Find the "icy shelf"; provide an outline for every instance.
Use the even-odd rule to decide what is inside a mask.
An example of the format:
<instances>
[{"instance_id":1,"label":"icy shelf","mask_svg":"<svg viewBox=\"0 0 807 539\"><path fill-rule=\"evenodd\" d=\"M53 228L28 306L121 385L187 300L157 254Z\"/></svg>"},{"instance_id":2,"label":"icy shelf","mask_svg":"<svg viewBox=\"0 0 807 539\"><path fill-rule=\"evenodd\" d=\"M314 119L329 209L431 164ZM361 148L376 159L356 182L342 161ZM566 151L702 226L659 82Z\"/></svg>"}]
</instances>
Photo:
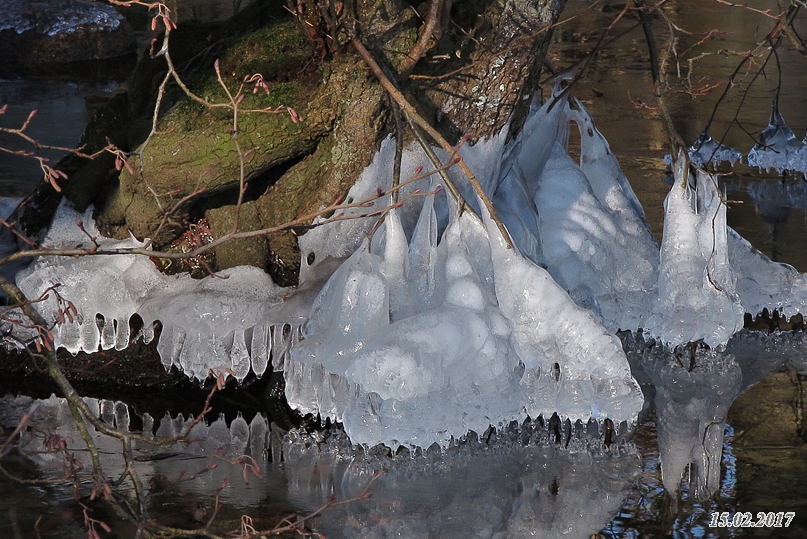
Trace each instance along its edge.
<instances>
[{"instance_id":1,"label":"icy shelf","mask_svg":"<svg viewBox=\"0 0 807 539\"><path fill-rule=\"evenodd\" d=\"M239 267L197 281L186 275L168 276L161 274L146 256L132 254L74 257L43 257L17 274L16 281L21 290L30 298L47 297L35 305L46 320L54 324L54 344L72 353L96 351L100 348L122 350L130 344L130 318L138 313L144 321L143 336L147 343L154 337L154 321L162 322L162 333L158 348L166 369L176 365L192 378L203 380L212 372L233 373L240 381L252 370L260 377L271 360L273 347L278 363L289 346L292 332L284 328L288 325L274 318L272 308L280 306L282 295L288 291L276 286L263 271L253 267ZM99 250L108 251L141 248L145 244L132 238L122 241L111 240L100 235L91 218L91 208L82 216L63 203L57 212L50 230L42 244L49 248L89 248L93 246L87 234L96 238ZM19 326L15 328L18 339L33 339L34 333ZM70 302L77 310L75 320L66 320L63 313ZM295 320L296 309L286 307L286 319ZM10 314L22 322L22 314L17 311ZM82 221L86 235L75 224Z\"/></svg>"}]
</instances>

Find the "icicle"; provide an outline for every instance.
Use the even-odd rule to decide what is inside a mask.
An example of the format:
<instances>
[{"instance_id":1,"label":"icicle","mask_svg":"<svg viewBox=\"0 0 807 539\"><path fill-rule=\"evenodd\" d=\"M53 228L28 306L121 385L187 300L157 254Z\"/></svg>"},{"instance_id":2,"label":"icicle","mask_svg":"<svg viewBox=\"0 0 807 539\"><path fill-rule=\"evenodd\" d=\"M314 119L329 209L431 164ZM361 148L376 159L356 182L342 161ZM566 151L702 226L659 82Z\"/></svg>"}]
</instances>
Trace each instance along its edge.
<instances>
[{"instance_id":1,"label":"icicle","mask_svg":"<svg viewBox=\"0 0 807 539\"><path fill-rule=\"evenodd\" d=\"M232 363L232 370L239 383L243 381L249 373L251 365L250 357L245 340L245 331L237 329L233 333L233 341L229 353Z\"/></svg>"},{"instance_id":2,"label":"icicle","mask_svg":"<svg viewBox=\"0 0 807 539\"><path fill-rule=\"evenodd\" d=\"M250 348L251 368L258 378L262 377L268 367L271 355L271 337L270 326L263 324L258 324L252 329L250 343Z\"/></svg>"},{"instance_id":3,"label":"icicle","mask_svg":"<svg viewBox=\"0 0 807 539\"><path fill-rule=\"evenodd\" d=\"M735 290L734 278L729 265L725 215L726 209L717 188L717 178L698 172L695 179L696 185L694 190L687 179L690 171L682 152L676 164L675 182L665 201L665 222L659 275L657 304L645 327L650 334L672 347L701 340L712 347L725 344L734 333L742 328L744 311Z\"/></svg>"}]
</instances>

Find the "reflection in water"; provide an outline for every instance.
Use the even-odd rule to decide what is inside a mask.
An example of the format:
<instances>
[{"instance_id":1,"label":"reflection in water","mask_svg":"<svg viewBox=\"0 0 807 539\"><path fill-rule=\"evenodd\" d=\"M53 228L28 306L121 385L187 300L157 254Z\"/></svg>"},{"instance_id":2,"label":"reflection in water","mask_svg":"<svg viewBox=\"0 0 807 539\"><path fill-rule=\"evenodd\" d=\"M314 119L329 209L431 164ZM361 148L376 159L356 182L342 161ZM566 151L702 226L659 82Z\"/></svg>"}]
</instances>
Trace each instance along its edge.
<instances>
[{"instance_id":1,"label":"reflection in water","mask_svg":"<svg viewBox=\"0 0 807 539\"><path fill-rule=\"evenodd\" d=\"M354 448L341 431L309 434L293 431L282 439L259 413L248 422L240 415L227 426L222 417L208 425L201 423L192 427L187 441L160 447L139 443L135 450L136 469L143 481L153 487L149 512L154 519L170 519L176 504L170 498L192 500L193 507L183 509L187 514L202 513L216 502L211 498L220 491L220 501L229 507L215 527L228 530L230 515L247 514L264 524L271 507L311 512L334 496L341 501L359 496L371 482L372 497L329 508L310 525L328 537L361 538L379 537L442 538L490 537L587 537L605 526L622 503L640 471L640 456L633 445L620 440L604 448L598 425L529 422L463 438L442 452L436 446L412 456L404 452L392 457L385 450ZM89 459L63 399L41 400L19 442L19 452L36 465L42 475L56 477L65 471L65 455L45 449L56 440L64 440L68 452L89 467ZM118 441L91 430L108 477L117 477L125 471ZM120 402L86 399L105 423L125 430L130 421L128 408ZM7 397L0 401L3 428L12 428L34 403L29 397ZM156 428L155 440L172 438L190 427L193 420L167 415ZM33 519L50 511L8 499L6 508ZM144 433L149 434L154 423L144 415ZM182 524L186 527L198 526L192 518ZM47 505L65 500L55 495ZM383 470L385 474L372 482L375 473ZM257 474L251 459L263 470ZM86 468L78 473L83 478L90 470Z\"/></svg>"},{"instance_id":2,"label":"reflection in water","mask_svg":"<svg viewBox=\"0 0 807 539\"><path fill-rule=\"evenodd\" d=\"M137 59L133 56L98 62L75 63L52 67L47 74L9 73L0 64L0 107L8 105L7 111L1 116L3 128L20 128L32 110L38 111L26 133L43 144L68 148L76 148L89 119L96 108L119 92L126 91L125 82L130 78ZM43 176L37 160L0 152L0 197L26 196ZM236 8L244 9L253 0L195 0L191 2L179 2L175 0L166 2L177 20L219 21L230 17ZM140 32L141 47L147 47L151 38L143 37L149 23L136 8L120 10L122 14L131 18L136 30ZM3 146L13 150L33 150L31 145L15 138L3 136ZM41 150L37 153L49 159L52 167L66 152Z\"/></svg>"},{"instance_id":3,"label":"reflection in water","mask_svg":"<svg viewBox=\"0 0 807 539\"><path fill-rule=\"evenodd\" d=\"M8 105L6 112L1 116L3 128L20 128L33 110L37 111L25 133L43 144L68 148L74 148L78 146L84 128L94 109L100 102L113 96L120 90L120 85L127 75L120 77L108 72L104 77L98 78L83 64L72 75L28 78L0 78L0 106ZM28 157L0 153L0 196L25 196L42 177L42 171L37 161ZM9 136L3 136L3 146L15 151L33 151L33 147L21 139ZM49 165L53 166L66 153L52 150L43 150L36 152L50 160ZM133 67L134 59L129 62L116 61L118 65Z\"/></svg>"}]
</instances>

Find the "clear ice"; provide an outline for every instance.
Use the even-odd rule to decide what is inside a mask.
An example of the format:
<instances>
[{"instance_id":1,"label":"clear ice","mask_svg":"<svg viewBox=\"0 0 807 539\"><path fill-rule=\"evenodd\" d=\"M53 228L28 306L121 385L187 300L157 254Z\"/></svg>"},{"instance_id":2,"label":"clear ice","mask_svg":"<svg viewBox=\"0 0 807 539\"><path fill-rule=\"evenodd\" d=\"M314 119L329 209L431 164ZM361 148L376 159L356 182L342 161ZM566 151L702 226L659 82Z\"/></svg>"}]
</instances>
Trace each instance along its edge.
<instances>
[{"instance_id":1,"label":"clear ice","mask_svg":"<svg viewBox=\"0 0 807 539\"><path fill-rule=\"evenodd\" d=\"M705 167L707 163L717 166L724 162L728 162L732 167L736 163L742 161L742 154L738 151L732 148L727 147L716 141L704 131L694 145L688 149L690 159L697 167Z\"/></svg>"}]
</instances>

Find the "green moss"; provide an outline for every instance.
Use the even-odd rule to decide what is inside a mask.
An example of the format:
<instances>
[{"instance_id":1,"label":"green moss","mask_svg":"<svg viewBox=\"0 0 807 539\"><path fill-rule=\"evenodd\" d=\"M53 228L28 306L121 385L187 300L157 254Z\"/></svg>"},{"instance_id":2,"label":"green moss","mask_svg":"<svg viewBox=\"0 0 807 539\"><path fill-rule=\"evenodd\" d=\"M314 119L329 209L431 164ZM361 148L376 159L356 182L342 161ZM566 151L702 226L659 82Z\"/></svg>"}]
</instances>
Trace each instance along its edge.
<instances>
[{"instance_id":1,"label":"green moss","mask_svg":"<svg viewBox=\"0 0 807 539\"><path fill-rule=\"evenodd\" d=\"M285 84L299 75L309 61L311 52L308 44L295 21L279 21L255 32L234 38L218 57L220 71L222 79L234 96L243 83L245 98L242 108L258 107L268 99L281 105L278 99L271 99L275 86ZM228 99L213 69L208 69L192 82L191 88L197 95L211 102L226 102ZM269 97L261 88L253 93L254 84L243 82L256 74L260 75L271 90ZM289 106L299 106L295 103Z\"/></svg>"}]
</instances>

